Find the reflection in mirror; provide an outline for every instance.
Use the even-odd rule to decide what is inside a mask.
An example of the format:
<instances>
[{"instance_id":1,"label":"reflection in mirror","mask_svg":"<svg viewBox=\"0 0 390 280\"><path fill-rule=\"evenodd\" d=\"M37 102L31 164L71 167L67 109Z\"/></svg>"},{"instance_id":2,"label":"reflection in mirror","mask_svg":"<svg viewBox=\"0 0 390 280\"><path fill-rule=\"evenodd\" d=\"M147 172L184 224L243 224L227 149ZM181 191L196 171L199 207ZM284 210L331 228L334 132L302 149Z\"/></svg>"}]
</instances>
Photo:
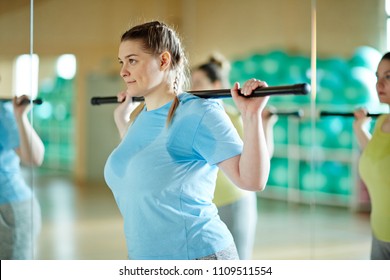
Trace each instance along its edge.
<instances>
[{"instance_id":1,"label":"reflection in mirror","mask_svg":"<svg viewBox=\"0 0 390 280\"><path fill-rule=\"evenodd\" d=\"M361 151L357 144L356 137L353 130L354 117L342 116L342 113L352 113L358 107L365 107L371 112L383 111L383 107L379 104L376 92L376 68L384 48L386 37L385 1L317 1L317 13L318 17L317 30L317 98L316 102L317 112L315 123L315 137L313 145L315 156L311 183L316 190L316 205L323 205L339 210L334 213L331 226L324 229L319 212L316 210L315 227L315 256L324 256L324 258L332 258L327 253L332 252L335 258L344 259L369 259L371 235L370 231L369 218L371 203L368 193L358 174L358 163ZM328 246L317 246L323 244Z\"/></svg>"},{"instance_id":2,"label":"reflection in mirror","mask_svg":"<svg viewBox=\"0 0 390 280\"><path fill-rule=\"evenodd\" d=\"M32 11L33 5L27 1L9 2L1 1L0 6L0 85L0 217L0 259L34 259L37 255L36 248L37 238L41 229L41 215L39 203L35 195L33 177L34 168L41 165L44 157L44 146L39 136L33 128L33 109L35 105L31 102L36 98L37 78L39 63L38 56L33 53L32 42L33 17Z\"/></svg>"}]
</instances>

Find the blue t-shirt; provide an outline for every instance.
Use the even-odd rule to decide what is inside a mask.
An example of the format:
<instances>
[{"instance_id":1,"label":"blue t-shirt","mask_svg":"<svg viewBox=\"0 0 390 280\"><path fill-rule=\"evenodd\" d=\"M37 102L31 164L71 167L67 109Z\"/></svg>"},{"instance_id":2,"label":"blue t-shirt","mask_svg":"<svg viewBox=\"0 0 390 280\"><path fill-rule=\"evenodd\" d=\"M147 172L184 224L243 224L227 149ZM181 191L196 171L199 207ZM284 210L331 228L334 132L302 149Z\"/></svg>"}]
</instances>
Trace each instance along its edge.
<instances>
[{"instance_id":1,"label":"blue t-shirt","mask_svg":"<svg viewBox=\"0 0 390 280\"><path fill-rule=\"evenodd\" d=\"M31 189L26 184L21 173L20 160L14 149L18 147L20 142L17 125L13 113L12 102L0 102L0 204L2 204L30 199L32 195Z\"/></svg>"},{"instance_id":2,"label":"blue t-shirt","mask_svg":"<svg viewBox=\"0 0 390 280\"><path fill-rule=\"evenodd\" d=\"M129 259L193 259L206 256L224 249L234 242L229 231L218 215L216 207L212 202L218 168L216 164L241 153L243 144L236 130L221 105L215 101L203 99L185 93L179 96L180 104L169 127L165 125L171 102L155 110L143 110L129 129L123 140L108 158L105 167L105 179L112 191L124 220L124 227Z\"/></svg>"}]
</instances>

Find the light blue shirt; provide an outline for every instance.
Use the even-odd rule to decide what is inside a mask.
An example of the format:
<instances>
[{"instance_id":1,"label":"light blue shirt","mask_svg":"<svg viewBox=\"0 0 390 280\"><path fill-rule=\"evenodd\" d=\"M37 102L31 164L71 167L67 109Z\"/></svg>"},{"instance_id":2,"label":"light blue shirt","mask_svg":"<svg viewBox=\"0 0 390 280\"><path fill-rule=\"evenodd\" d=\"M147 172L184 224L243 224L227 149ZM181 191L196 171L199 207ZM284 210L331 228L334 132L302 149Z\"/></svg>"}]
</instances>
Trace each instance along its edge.
<instances>
[{"instance_id":1,"label":"light blue shirt","mask_svg":"<svg viewBox=\"0 0 390 280\"><path fill-rule=\"evenodd\" d=\"M144 109L130 128L122 141L109 157L105 167L105 179L112 191L124 220L124 225L129 259L193 259L203 257L224 249L233 243L233 238L225 225L219 218L216 207L212 202L218 168L216 164L241 153L243 144L237 132L221 105L215 101L203 99L185 93L180 96L180 104L175 113L172 123L167 129L166 121L171 102L155 110L148 111Z\"/></svg>"},{"instance_id":2,"label":"light blue shirt","mask_svg":"<svg viewBox=\"0 0 390 280\"><path fill-rule=\"evenodd\" d=\"M31 189L27 186L21 173L20 160L14 149L18 147L20 142L17 125L13 113L12 102L4 102L0 101L0 204L2 204L30 199L32 195Z\"/></svg>"}]
</instances>

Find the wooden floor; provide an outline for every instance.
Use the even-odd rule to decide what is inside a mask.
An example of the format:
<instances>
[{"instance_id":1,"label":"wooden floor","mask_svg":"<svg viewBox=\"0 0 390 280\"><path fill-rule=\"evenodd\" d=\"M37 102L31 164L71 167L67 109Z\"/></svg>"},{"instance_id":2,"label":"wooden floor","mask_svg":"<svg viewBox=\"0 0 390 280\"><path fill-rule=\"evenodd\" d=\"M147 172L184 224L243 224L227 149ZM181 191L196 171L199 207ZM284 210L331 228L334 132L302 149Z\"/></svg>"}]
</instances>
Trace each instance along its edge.
<instances>
[{"instance_id":1,"label":"wooden floor","mask_svg":"<svg viewBox=\"0 0 390 280\"><path fill-rule=\"evenodd\" d=\"M42 209L43 222L42 229L35 254L37 259L46 260L111 260L126 259L126 250L121 217L109 189L102 183L94 185L82 186L76 185L66 176L52 176L47 175L34 175L34 191L38 198ZM369 215L365 213L356 213L344 208L302 205L258 197L258 220L255 246L253 252L253 259L272 260L308 260L312 259L335 260L363 260L369 258L371 234L369 223Z\"/></svg>"}]
</instances>

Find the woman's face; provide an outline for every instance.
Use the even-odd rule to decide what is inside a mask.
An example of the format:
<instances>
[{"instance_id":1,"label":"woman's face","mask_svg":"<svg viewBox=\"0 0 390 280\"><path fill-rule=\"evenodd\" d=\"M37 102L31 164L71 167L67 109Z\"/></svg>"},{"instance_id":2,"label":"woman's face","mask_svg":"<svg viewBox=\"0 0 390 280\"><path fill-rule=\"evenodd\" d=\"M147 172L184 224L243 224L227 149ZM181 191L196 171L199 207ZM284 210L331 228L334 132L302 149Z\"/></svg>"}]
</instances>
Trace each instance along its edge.
<instances>
[{"instance_id":1,"label":"woman's face","mask_svg":"<svg viewBox=\"0 0 390 280\"><path fill-rule=\"evenodd\" d=\"M121 67L120 74L127 86L127 91L130 96L144 96L156 89L160 86L166 77L166 73L162 70L159 56L153 55L144 51L141 47L141 42L138 40L129 40L121 42L119 47L118 58Z\"/></svg>"},{"instance_id":2,"label":"woman's face","mask_svg":"<svg viewBox=\"0 0 390 280\"><path fill-rule=\"evenodd\" d=\"M195 90L199 90L218 89L215 87L217 87L216 83L214 83L209 79L204 71L200 70L196 70L192 72L191 77L191 89L197 91Z\"/></svg>"},{"instance_id":3,"label":"woman's face","mask_svg":"<svg viewBox=\"0 0 390 280\"><path fill-rule=\"evenodd\" d=\"M378 66L376 76L377 74L377 79L376 88L380 102L385 103L390 105L390 60L388 59L385 59L381 60Z\"/></svg>"}]
</instances>

